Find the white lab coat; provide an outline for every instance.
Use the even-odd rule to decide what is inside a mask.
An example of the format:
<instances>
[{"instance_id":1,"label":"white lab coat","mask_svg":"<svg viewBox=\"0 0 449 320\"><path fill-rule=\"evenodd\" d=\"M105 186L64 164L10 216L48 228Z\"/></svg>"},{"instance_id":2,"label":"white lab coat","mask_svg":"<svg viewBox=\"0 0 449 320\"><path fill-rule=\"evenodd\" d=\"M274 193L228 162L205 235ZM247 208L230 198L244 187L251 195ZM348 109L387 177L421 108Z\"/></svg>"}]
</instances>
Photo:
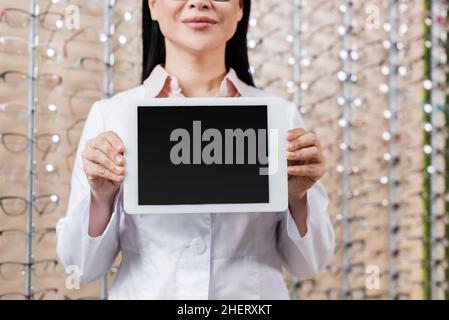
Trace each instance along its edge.
<instances>
[{"instance_id":1,"label":"white lab coat","mask_svg":"<svg viewBox=\"0 0 449 320\"><path fill-rule=\"evenodd\" d=\"M80 271L81 282L90 282L98 279L109 270L118 253L122 252L122 261L108 299L288 299L289 295L283 279L282 266L295 276L302 278L312 277L324 269L332 257L335 245L334 234L327 210L329 200L323 185L318 181L307 193L307 222L308 230L305 236L301 237L289 211L268 213L220 213L162 215L130 215L124 212L122 187L115 197L114 208L109 224L102 235L94 238L88 235L88 224L90 200L90 188L82 167L81 154L87 140L102 132L112 130L122 137L124 126L122 112L126 112L126 103L132 96L148 97L143 85L108 99L96 102L91 109L81 136L74 164L69 201L66 216L57 223L57 252L65 267L71 266ZM291 128L303 127L303 120L293 103L286 101L285 107L291 109ZM252 96L269 96L267 92L247 85Z\"/></svg>"}]
</instances>

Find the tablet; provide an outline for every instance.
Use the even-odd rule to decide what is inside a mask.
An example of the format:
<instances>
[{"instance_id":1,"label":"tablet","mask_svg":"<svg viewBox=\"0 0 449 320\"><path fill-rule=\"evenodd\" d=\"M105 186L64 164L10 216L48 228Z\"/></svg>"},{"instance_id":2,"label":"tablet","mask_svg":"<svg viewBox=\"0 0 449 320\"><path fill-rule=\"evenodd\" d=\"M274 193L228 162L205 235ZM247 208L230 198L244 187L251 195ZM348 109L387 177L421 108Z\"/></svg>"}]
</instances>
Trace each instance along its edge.
<instances>
[{"instance_id":1,"label":"tablet","mask_svg":"<svg viewBox=\"0 0 449 320\"><path fill-rule=\"evenodd\" d=\"M124 211L130 214L153 214L257 212L274 212L287 210L288 202L288 184L286 150L286 133L289 128L289 107L284 99L272 97L240 97L236 98L155 98L129 102L129 109L126 113L126 127L123 138L125 145Z\"/></svg>"}]
</instances>

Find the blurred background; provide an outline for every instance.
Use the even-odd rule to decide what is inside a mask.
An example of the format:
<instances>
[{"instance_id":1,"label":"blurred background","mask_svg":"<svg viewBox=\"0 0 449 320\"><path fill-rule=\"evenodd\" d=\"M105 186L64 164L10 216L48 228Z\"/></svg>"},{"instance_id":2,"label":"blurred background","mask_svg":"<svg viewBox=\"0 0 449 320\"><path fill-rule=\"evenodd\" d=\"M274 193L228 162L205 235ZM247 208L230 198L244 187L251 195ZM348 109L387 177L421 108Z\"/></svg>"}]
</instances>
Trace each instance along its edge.
<instances>
[{"instance_id":1,"label":"blurred background","mask_svg":"<svg viewBox=\"0 0 449 320\"><path fill-rule=\"evenodd\" d=\"M315 132L324 148L327 159L326 175L321 179L330 197L329 213L335 229L337 245L335 255L327 270L313 279L296 279L284 273L293 299L449 299L449 181L447 177L449 150L448 40L448 0L285 0L253 0L248 40L251 68L257 86L296 103L305 120L307 130ZM141 0L0 0L0 299L105 299L117 269L113 267L102 281L76 287L55 254L55 224L66 211L73 158L88 111L94 102L140 84L141 62Z\"/></svg>"}]
</instances>

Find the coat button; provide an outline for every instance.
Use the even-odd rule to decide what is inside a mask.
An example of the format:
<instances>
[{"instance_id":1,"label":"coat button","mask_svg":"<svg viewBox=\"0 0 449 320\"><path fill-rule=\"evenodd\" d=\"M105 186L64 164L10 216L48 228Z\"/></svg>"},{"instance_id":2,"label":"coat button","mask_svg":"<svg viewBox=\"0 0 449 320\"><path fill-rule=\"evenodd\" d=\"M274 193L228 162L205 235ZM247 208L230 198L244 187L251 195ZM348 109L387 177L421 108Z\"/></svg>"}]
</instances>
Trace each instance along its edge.
<instances>
[{"instance_id":1,"label":"coat button","mask_svg":"<svg viewBox=\"0 0 449 320\"><path fill-rule=\"evenodd\" d=\"M206 242L200 238L195 238L191 243L192 248L196 255L201 255L206 251L207 247Z\"/></svg>"}]
</instances>

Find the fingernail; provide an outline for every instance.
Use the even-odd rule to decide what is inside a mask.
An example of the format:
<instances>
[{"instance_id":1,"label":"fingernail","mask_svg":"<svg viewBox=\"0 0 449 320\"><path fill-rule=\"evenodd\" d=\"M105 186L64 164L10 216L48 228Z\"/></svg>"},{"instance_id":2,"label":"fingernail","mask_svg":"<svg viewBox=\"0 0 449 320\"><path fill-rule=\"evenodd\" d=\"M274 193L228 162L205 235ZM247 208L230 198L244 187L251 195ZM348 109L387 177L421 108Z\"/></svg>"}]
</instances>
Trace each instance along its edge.
<instances>
[{"instance_id":1,"label":"fingernail","mask_svg":"<svg viewBox=\"0 0 449 320\"><path fill-rule=\"evenodd\" d=\"M293 152L288 152L287 155L288 153L288 157L294 157L295 155L295 153Z\"/></svg>"},{"instance_id":2,"label":"fingernail","mask_svg":"<svg viewBox=\"0 0 449 320\"><path fill-rule=\"evenodd\" d=\"M118 154L115 158L115 161L118 163L122 163L124 159L123 160L123 156L119 155Z\"/></svg>"},{"instance_id":3,"label":"fingernail","mask_svg":"<svg viewBox=\"0 0 449 320\"><path fill-rule=\"evenodd\" d=\"M122 172L123 171L123 167L119 166L115 166L115 170L119 172Z\"/></svg>"}]
</instances>

